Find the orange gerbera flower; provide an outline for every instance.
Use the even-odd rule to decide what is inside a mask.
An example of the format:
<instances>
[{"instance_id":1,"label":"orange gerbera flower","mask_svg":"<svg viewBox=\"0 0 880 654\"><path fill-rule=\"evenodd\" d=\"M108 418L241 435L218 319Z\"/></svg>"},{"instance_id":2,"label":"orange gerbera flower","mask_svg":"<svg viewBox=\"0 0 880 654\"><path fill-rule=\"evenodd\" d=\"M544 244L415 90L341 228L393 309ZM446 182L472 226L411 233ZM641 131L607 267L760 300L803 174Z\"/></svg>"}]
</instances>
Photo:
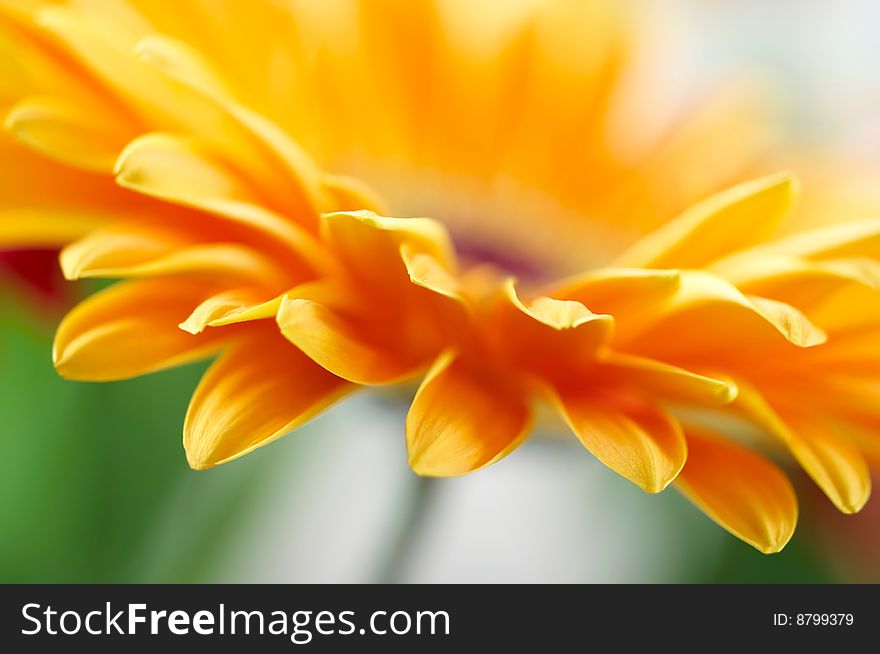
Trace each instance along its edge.
<instances>
[{"instance_id":1,"label":"orange gerbera flower","mask_svg":"<svg viewBox=\"0 0 880 654\"><path fill-rule=\"evenodd\" d=\"M871 247L853 236L841 252L787 250L824 234L770 240L792 204L793 182L787 174L760 179L712 196L664 225L666 219L738 176L751 159L759 134L740 114L710 112L638 149L621 137L622 84L634 46L627 23L608 3L575 1L510 3L420 2L189 2L1 2L0 40L26 64L3 73L6 128L20 143L3 156L27 156L36 166L7 192L0 234L27 234L27 215L38 215L52 244L64 244L60 262L67 278L126 278L76 307L59 325L53 358L62 376L87 380L120 379L219 354L193 396L183 433L188 461L196 469L232 460L285 434L355 388L423 377L406 423L410 462L421 475L457 475L485 467L512 451L529 431L533 400L546 399L598 459L651 493L678 479L686 494L730 531L764 551L779 551L794 530L798 507L789 480L772 464L746 448L711 433L716 424L681 423L677 406L740 411L776 433L842 510L857 510L867 496L858 443L845 452L768 416L790 415L779 382L791 369L762 375L748 361L823 362L829 310L811 301L820 291L829 303L846 302L830 291L869 286ZM851 396L833 394L850 412Z\"/></svg>"}]
</instances>

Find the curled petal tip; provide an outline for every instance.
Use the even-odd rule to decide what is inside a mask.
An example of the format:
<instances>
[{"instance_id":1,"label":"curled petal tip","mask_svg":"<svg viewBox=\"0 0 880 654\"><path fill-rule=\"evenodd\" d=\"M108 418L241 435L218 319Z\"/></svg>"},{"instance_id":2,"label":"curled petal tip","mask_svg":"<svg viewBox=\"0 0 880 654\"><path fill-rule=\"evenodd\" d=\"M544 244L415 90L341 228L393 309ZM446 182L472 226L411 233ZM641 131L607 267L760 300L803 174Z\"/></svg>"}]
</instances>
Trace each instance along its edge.
<instances>
[{"instance_id":1,"label":"curled petal tip","mask_svg":"<svg viewBox=\"0 0 880 654\"><path fill-rule=\"evenodd\" d=\"M735 382L727 380L720 383L717 390L717 399L724 404L730 404L738 397L739 391L739 387Z\"/></svg>"},{"instance_id":2,"label":"curled petal tip","mask_svg":"<svg viewBox=\"0 0 880 654\"><path fill-rule=\"evenodd\" d=\"M196 453L186 451L186 457L189 468L195 471L200 471L209 469L216 466L216 464L200 456Z\"/></svg>"},{"instance_id":3,"label":"curled petal tip","mask_svg":"<svg viewBox=\"0 0 880 654\"><path fill-rule=\"evenodd\" d=\"M182 330L193 335L198 335L204 331L204 326L191 318L185 321L178 324L178 327Z\"/></svg>"}]
</instances>

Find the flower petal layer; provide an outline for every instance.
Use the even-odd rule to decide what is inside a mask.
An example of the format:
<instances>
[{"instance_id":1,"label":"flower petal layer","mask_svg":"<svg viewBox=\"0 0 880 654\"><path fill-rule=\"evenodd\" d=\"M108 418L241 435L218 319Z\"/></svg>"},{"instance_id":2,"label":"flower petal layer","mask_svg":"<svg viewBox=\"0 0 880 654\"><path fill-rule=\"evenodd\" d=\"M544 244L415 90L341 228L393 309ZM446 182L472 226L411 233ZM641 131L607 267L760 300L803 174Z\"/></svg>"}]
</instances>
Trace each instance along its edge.
<instances>
[{"instance_id":1,"label":"flower petal layer","mask_svg":"<svg viewBox=\"0 0 880 654\"><path fill-rule=\"evenodd\" d=\"M422 383L414 399L406 420L406 434L410 465L417 474L444 477L461 475L481 469L501 459L515 449L525 437L531 425L531 413L522 395L506 381L493 375L478 371L452 353L445 353L437 361Z\"/></svg>"},{"instance_id":2,"label":"flower petal layer","mask_svg":"<svg viewBox=\"0 0 880 654\"><path fill-rule=\"evenodd\" d=\"M209 143L201 139L162 133L150 133L131 142L120 155L116 165L117 182L125 188L163 200L202 210L263 232L287 245L317 270L326 270L333 265L315 238L293 220L287 219L263 206L257 191L232 169L221 153Z\"/></svg>"},{"instance_id":3,"label":"flower petal layer","mask_svg":"<svg viewBox=\"0 0 880 654\"><path fill-rule=\"evenodd\" d=\"M767 238L792 207L797 185L791 175L783 173L745 183L719 193L693 206L684 213L643 238L616 259L615 265L627 267L668 268L697 268L702 267L729 253L761 242Z\"/></svg>"},{"instance_id":4,"label":"flower petal layer","mask_svg":"<svg viewBox=\"0 0 880 654\"><path fill-rule=\"evenodd\" d=\"M854 514L862 509L870 496L871 480L867 464L860 450L844 436L835 432L818 416L801 415L802 409L781 414L774 410L754 388L740 383L740 393L736 402L743 412L776 436L785 444L804 469L841 512Z\"/></svg>"},{"instance_id":5,"label":"flower petal layer","mask_svg":"<svg viewBox=\"0 0 880 654\"><path fill-rule=\"evenodd\" d=\"M94 232L65 248L60 257L62 269L67 279L95 278L148 277L188 274L215 277L219 276L268 282L277 279L283 274L273 263L254 249L238 243L199 243L168 230L151 229L143 225L134 224L121 226L116 225Z\"/></svg>"},{"instance_id":6,"label":"flower petal layer","mask_svg":"<svg viewBox=\"0 0 880 654\"><path fill-rule=\"evenodd\" d=\"M92 214L34 208L28 209L5 209L0 209L0 248L21 249L40 247L57 248L89 232L100 224L101 220Z\"/></svg>"},{"instance_id":7,"label":"flower petal layer","mask_svg":"<svg viewBox=\"0 0 880 654\"><path fill-rule=\"evenodd\" d=\"M271 318L275 316L282 301L282 296L268 297L265 289L254 287L243 287L223 291L206 299L194 309L188 318L179 325L181 329L192 334L201 333L207 328L255 320Z\"/></svg>"},{"instance_id":8,"label":"flower petal layer","mask_svg":"<svg viewBox=\"0 0 880 654\"><path fill-rule=\"evenodd\" d=\"M277 439L303 424L356 388L327 372L269 329L257 334L250 333L246 339L231 346L208 370L193 395L184 425L184 446L189 464L194 469L205 469L233 460Z\"/></svg>"},{"instance_id":9,"label":"flower petal layer","mask_svg":"<svg viewBox=\"0 0 880 654\"><path fill-rule=\"evenodd\" d=\"M729 282L716 275L702 271L688 270L681 273L679 284L669 296L649 307L642 307L630 315L619 315L616 347L654 358L678 360L682 357L700 359L706 363L743 351L757 351L784 346L786 342L799 347L811 347L825 342L826 334L795 308L780 302L754 296L748 297Z\"/></svg>"},{"instance_id":10,"label":"flower petal layer","mask_svg":"<svg viewBox=\"0 0 880 654\"><path fill-rule=\"evenodd\" d=\"M647 492L658 493L676 478L687 457L687 445L680 426L672 416L655 404L631 394L617 397L594 388L560 389L555 399L561 415L584 446L603 463Z\"/></svg>"},{"instance_id":11,"label":"flower petal layer","mask_svg":"<svg viewBox=\"0 0 880 654\"><path fill-rule=\"evenodd\" d=\"M867 256L880 259L880 217L860 220L848 221L804 231L772 243L772 250L779 253L808 258L814 260L823 260L855 256Z\"/></svg>"},{"instance_id":12,"label":"flower petal layer","mask_svg":"<svg viewBox=\"0 0 880 654\"><path fill-rule=\"evenodd\" d=\"M95 113L65 99L45 96L31 96L17 103L7 114L5 126L17 139L44 154L76 168L104 172L112 169L117 156L126 143L125 136L116 133L108 127L108 121L113 121L111 116L96 118Z\"/></svg>"},{"instance_id":13,"label":"flower petal layer","mask_svg":"<svg viewBox=\"0 0 880 654\"><path fill-rule=\"evenodd\" d=\"M688 429L687 434L689 452L687 461L674 485L706 514L731 533L765 553L779 552L790 539L796 526L798 514L797 500L791 483L783 472L769 461L740 445L703 431Z\"/></svg>"},{"instance_id":14,"label":"flower petal layer","mask_svg":"<svg viewBox=\"0 0 880 654\"><path fill-rule=\"evenodd\" d=\"M615 323L611 315L595 314L578 301L539 297L523 303L511 279L504 284L496 304L486 317L487 328L501 350L505 351L515 364L551 381L578 375L595 363L598 350L606 344L611 335Z\"/></svg>"},{"instance_id":15,"label":"flower petal layer","mask_svg":"<svg viewBox=\"0 0 880 654\"><path fill-rule=\"evenodd\" d=\"M736 285L744 293L786 302L808 313L826 298L849 285L855 284L874 289L880 288L880 262L866 257L858 257L815 261L800 257L766 252L762 252L747 256L738 257L715 265L712 269Z\"/></svg>"},{"instance_id":16,"label":"flower petal layer","mask_svg":"<svg viewBox=\"0 0 880 654\"><path fill-rule=\"evenodd\" d=\"M190 313L208 292L203 284L180 279L170 284L163 280L142 280L119 283L85 300L67 314L57 329L53 351L53 357L57 371L66 378L88 381L107 381L127 378L190 362L207 356L218 347L217 335L195 337L177 328L177 324Z\"/></svg>"},{"instance_id":17,"label":"flower petal layer","mask_svg":"<svg viewBox=\"0 0 880 654\"><path fill-rule=\"evenodd\" d=\"M651 359L610 351L603 354L597 365L599 369L596 376L610 383L624 384L650 392L653 396L667 400L713 406L728 404L734 400L738 391L737 385L730 379L707 376Z\"/></svg>"},{"instance_id":18,"label":"flower petal layer","mask_svg":"<svg viewBox=\"0 0 880 654\"><path fill-rule=\"evenodd\" d=\"M440 222L426 218L396 218L379 216L368 211L325 213L322 223L322 230L326 238L359 278L383 287L400 276L399 271L403 268L400 251L402 245L407 244L407 253L410 258L419 253L431 256L447 272L455 272L455 257L450 237Z\"/></svg>"},{"instance_id":19,"label":"flower petal layer","mask_svg":"<svg viewBox=\"0 0 880 654\"><path fill-rule=\"evenodd\" d=\"M305 151L280 128L260 114L253 111L235 101L230 91L206 60L195 50L184 43L165 36L148 36L135 47L139 57L195 92L228 117L243 131L242 138L252 141L249 145L258 148L261 162L270 161L269 175L281 169L287 173L275 189L285 197L285 206L298 214L299 219L311 229L317 227L317 216L325 200L322 196L322 184L320 171Z\"/></svg>"},{"instance_id":20,"label":"flower petal layer","mask_svg":"<svg viewBox=\"0 0 880 654\"><path fill-rule=\"evenodd\" d=\"M405 349L388 338L387 333L384 337L369 326L347 317L325 305L311 300L284 298L278 310L277 321L283 335L322 367L344 379L358 384L387 384L403 380L416 374L425 364L420 358L409 356Z\"/></svg>"}]
</instances>

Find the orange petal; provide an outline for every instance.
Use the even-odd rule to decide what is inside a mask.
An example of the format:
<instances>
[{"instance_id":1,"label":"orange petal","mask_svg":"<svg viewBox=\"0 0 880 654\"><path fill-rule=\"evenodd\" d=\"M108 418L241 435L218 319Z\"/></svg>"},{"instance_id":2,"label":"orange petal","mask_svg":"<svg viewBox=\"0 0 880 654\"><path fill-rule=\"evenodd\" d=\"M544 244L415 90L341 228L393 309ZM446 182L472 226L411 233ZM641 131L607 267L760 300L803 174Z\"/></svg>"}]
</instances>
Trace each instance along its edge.
<instances>
[{"instance_id":1,"label":"orange petal","mask_svg":"<svg viewBox=\"0 0 880 654\"><path fill-rule=\"evenodd\" d=\"M624 307L637 303L642 305L668 297L676 290L680 282L680 272L676 270L633 268L599 268L562 281L546 294L556 298L579 301L594 311L614 315Z\"/></svg>"},{"instance_id":2,"label":"orange petal","mask_svg":"<svg viewBox=\"0 0 880 654\"><path fill-rule=\"evenodd\" d=\"M89 11L87 6L53 4L45 4L37 13L36 19L41 28L67 50L72 59L79 62L94 79L125 104L132 114L136 114L145 125L165 125L172 129L209 132L220 126L215 113L198 98L134 57L132 51L138 31L122 21L107 22L109 11ZM114 18L121 16L117 11Z\"/></svg>"},{"instance_id":3,"label":"orange petal","mask_svg":"<svg viewBox=\"0 0 880 654\"><path fill-rule=\"evenodd\" d=\"M112 116L105 112L99 117L95 115L95 109L82 107L64 98L47 97L29 97L16 104L8 113L5 122L5 128L19 140L43 154L73 167L106 173L112 171L116 158L127 141L127 135L122 127L113 127Z\"/></svg>"},{"instance_id":4,"label":"orange petal","mask_svg":"<svg viewBox=\"0 0 880 654\"><path fill-rule=\"evenodd\" d=\"M337 211L354 211L367 210L380 214L387 213L382 201L373 189L368 186L362 180L352 177L336 175L324 175L321 180L325 190L331 197Z\"/></svg>"},{"instance_id":5,"label":"orange petal","mask_svg":"<svg viewBox=\"0 0 880 654\"><path fill-rule=\"evenodd\" d=\"M790 481L780 469L769 461L742 446L706 432L687 429L688 459L674 485L706 514L731 533L764 553L778 553L789 541L794 531L798 516L797 500Z\"/></svg>"},{"instance_id":6,"label":"orange petal","mask_svg":"<svg viewBox=\"0 0 880 654\"><path fill-rule=\"evenodd\" d=\"M193 469L201 470L233 460L275 440L300 426L352 391L354 387L324 370L276 334L267 331L258 338L250 337L230 348L208 370L193 395L184 425L184 444L188 462Z\"/></svg>"},{"instance_id":7,"label":"orange petal","mask_svg":"<svg viewBox=\"0 0 880 654\"><path fill-rule=\"evenodd\" d=\"M380 335L373 329L341 314L325 305L311 300L283 298L277 314L277 321L283 335L320 365L335 374L354 383L367 384L384 384L397 382L412 376L427 363L406 353L404 344L395 341L393 334ZM389 325L395 325L393 317L389 316Z\"/></svg>"},{"instance_id":8,"label":"orange petal","mask_svg":"<svg viewBox=\"0 0 880 654\"><path fill-rule=\"evenodd\" d=\"M861 220L841 222L797 233L789 237L773 242L772 247L774 252L817 260L823 260L854 256L880 257L880 217Z\"/></svg>"},{"instance_id":9,"label":"orange petal","mask_svg":"<svg viewBox=\"0 0 880 654\"><path fill-rule=\"evenodd\" d=\"M334 209L330 194L326 199L322 193L322 181L319 169L306 152L282 129L262 115L238 103L219 75L199 52L185 43L166 36L149 35L135 47L139 58L193 91L209 104L231 119L234 126L240 129L243 142L238 143L239 149L252 156L257 167L255 181L267 187L268 192L283 196L286 208L310 230L316 228L319 211ZM278 176L278 171L283 171L286 175Z\"/></svg>"},{"instance_id":10,"label":"orange petal","mask_svg":"<svg viewBox=\"0 0 880 654\"><path fill-rule=\"evenodd\" d=\"M461 285L459 280L442 267L432 255L417 251L416 247L411 243L403 243L400 247L400 254L412 283L459 302L465 302Z\"/></svg>"},{"instance_id":11,"label":"orange petal","mask_svg":"<svg viewBox=\"0 0 880 654\"><path fill-rule=\"evenodd\" d=\"M850 514L859 512L868 501L871 491L871 475L866 459L855 443L847 436L844 429L835 428L834 423L826 417L818 416L809 417L786 413L783 419L793 435L788 445L800 463L841 512Z\"/></svg>"},{"instance_id":12,"label":"orange petal","mask_svg":"<svg viewBox=\"0 0 880 654\"><path fill-rule=\"evenodd\" d=\"M583 367L595 363L598 349L606 344L612 332L614 321L612 317L604 314L595 314L579 302L541 297L526 303L519 298L513 280L507 280L502 289L502 294L496 306L486 317L487 327L497 340L498 345L506 351L520 365L528 368L538 375L551 378L573 374L579 374Z\"/></svg>"},{"instance_id":13,"label":"orange petal","mask_svg":"<svg viewBox=\"0 0 880 654\"><path fill-rule=\"evenodd\" d=\"M287 245L316 270L335 270L335 265L317 239L294 221L264 207L259 196L249 184L233 171L217 148L202 139L162 133L150 133L136 139L127 145L116 163L116 182L123 187L152 197L205 211L233 222L262 232Z\"/></svg>"},{"instance_id":14,"label":"orange petal","mask_svg":"<svg viewBox=\"0 0 880 654\"><path fill-rule=\"evenodd\" d=\"M496 376L475 370L451 353L446 353L439 358L420 386L407 416L406 429L410 465L417 474L444 477L461 475L481 469L501 459L515 449L527 435L531 422L531 413L522 395Z\"/></svg>"},{"instance_id":15,"label":"orange petal","mask_svg":"<svg viewBox=\"0 0 880 654\"><path fill-rule=\"evenodd\" d=\"M218 347L217 335L196 337L179 329L177 325L210 291L210 287L182 280L146 280L117 284L85 300L68 313L57 329L53 352L55 366L61 375L68 378L87 381L105 381L127 378L190 362L207 356Z\"/></svg>"},{"instance_id":16,"label":"orange petal","mask_svg":"<svg viewBox=\"0 0 880 654\"><path fill-rule=\"evenodd\" d=\"M732 380L706 376L656 360L609 351L602 353L596 377L630 385L643 391L647 391L651 396L673 401L714 405L724 405L734 400L738 391L736 384Z\"/></svg>"},{"instance_id":17,"label":"orange petal","mask_svg":"<svg viewBox=\"0 0 880 654\"><path fill-rule=\"evenodd\" d=\"M553 399L561 415L585 447L607 466L649 493L660 492L675 479L685 462L687 455L687 445L680 426L674 418L658 406L634 395L616 396L593 389L560 389Z\"/></svg>"},{"instance_id":18,"label":"orange petal","mask_svg":"<svg viewBox=\"0 0 880 654\"><path fill-rule=\"evenodd\" d=\"M408 276L401 258L400 249L403 244L407 244L410 258L417 253L430 254L440 267L450 273L455 272L455 256L449 235L442 223L426 218L392 218L379 216L369 211L328 213L323 216L322 229L326 238L359 279L386 289L390 281L398 279L407 280Z\"/></svg>"},{"instance_id":19,"label":"orange petal","mask_svg":"<svg viewBox=\"0 0 880 654\"><path fill-rule=\"evenodd\" d=\"M819 416L804 414L801 408L780 414L769 405L756 389L739 381L740 392L736 404L744 413L776 436L785 444L804 469L841 512L855 513L861 510L870 496L871 482L869 470L864 457L855 445L842 434L837 433Z\"/></svg>"},{"instance_id":20,"label":"orange petal","mask_svg":"<svg viewBox=\"0 0 880 654\"><path fill-rule=\"evenodd\" d=\"M244 287L224 291L208 298L195 308L188 318L179 325L181 329L192 334L202 333L206 328L275 317L283 296L267 297L266 289L251 287Z\"/></svg>"},{"instance_id":21,"label":"orange petal","mask_svg":"<svg viewBox=\"0 0 880 654\"><path fill-rule=\"evenodd\" d=\"M46 247L55 248L65 245L89 232L101 224L101 218L93 214L41 209L37 208L15 209L1 208L0 213L0 248L21 249Z\"/></svg>"},{"instance_id":22,"label":"orange petal","mask_svg":"<svg viewBox=\"0 0 880 654\"><path fill-rule=\"evenodd\" d=\"M772 233L791 208L796 192L796 182L790 174L782 173L741 184L717 194L695 205L676 218L643 238L616 259L615 265L629 267L664 268L700 268L734 251L762 242Z\"/></svg>"},{"instance_id":23,"label":"orange petal","mask_svg":"<svg viewBox=\"0 0 880 654\"><path fill-rule=\"evenodd\" d=\"M192 238L169 230L158 230L135 224L113 226L96 231L63 249L60 260L66 279L152 277L185 274L242 278L271 283L284 275L271 261L253 249L237 243L192 243Z\"/></svg>"},{"instance_id":24,"label":"orange petal","mask_svg":"<svg viewBox=\"0 0 880 654\"><path fill-rule=\"evenodd\" d=\"M711 269L734 283L743 293L779 300L798 307L808 312L839 291L851 285L859 285L875 290L880 287L880 263L872 259L861 257L815 261L799 257L757 250L752 253L720 262Z\"/></svg>"},{"instance_id":25,"label":"orange petal","mask_svg":"<svg viewBox=\"0 0 880 654\"><path fill-rule=\"evenodd\" d=\"M746 296L729 282L716 275L702 271L690 270L681 272L680 284L672 295L652 305L634 308L632 313L616 316L619 328L614 342L616 348L659 359L699 358L708 362L724 356L736 356L745 349L753 352L765 348L784 346L786 341L799 347L810 347L823 343L827 336L799 311L790 305L764 298Z\"/></svg>"}]
</instances>

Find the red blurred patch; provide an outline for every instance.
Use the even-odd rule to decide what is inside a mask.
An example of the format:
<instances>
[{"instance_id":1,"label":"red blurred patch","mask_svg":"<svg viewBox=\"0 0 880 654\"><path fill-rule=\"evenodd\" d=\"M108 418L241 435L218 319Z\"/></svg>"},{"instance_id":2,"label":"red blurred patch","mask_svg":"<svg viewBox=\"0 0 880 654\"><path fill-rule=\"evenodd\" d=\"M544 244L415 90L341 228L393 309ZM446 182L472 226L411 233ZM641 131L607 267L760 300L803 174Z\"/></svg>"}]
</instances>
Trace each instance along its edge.
<instances>
[{"instance_id":1,"label":"red blurred patch","mask_svg":"<svg viewBox=\"0 0 880 654\"><path fill-rule=\"evenodd\" d=\"M811 519L820 541L838 570L852 583L880 583L880 476L875 474L873 481L874 493L860 513L853 515L845 515L836 510L828 499L812 484L812 492L803 493L806 512Z\"/></svg>"},{"instance_id":2,"label":"red blurred patch","mask_svg":"<svg viewBox=\"0 0 880 654\"><path fill-rule=\"evenodd\" d=\"M58 251L47 249L32 249L30 250L0 251L0 274L5 280L9 280L30 300L40 308L47 310L58 310L68 305L72 298L71 291L73 286L64 280L58 262Z\"/></svg>"}]
</instances>

